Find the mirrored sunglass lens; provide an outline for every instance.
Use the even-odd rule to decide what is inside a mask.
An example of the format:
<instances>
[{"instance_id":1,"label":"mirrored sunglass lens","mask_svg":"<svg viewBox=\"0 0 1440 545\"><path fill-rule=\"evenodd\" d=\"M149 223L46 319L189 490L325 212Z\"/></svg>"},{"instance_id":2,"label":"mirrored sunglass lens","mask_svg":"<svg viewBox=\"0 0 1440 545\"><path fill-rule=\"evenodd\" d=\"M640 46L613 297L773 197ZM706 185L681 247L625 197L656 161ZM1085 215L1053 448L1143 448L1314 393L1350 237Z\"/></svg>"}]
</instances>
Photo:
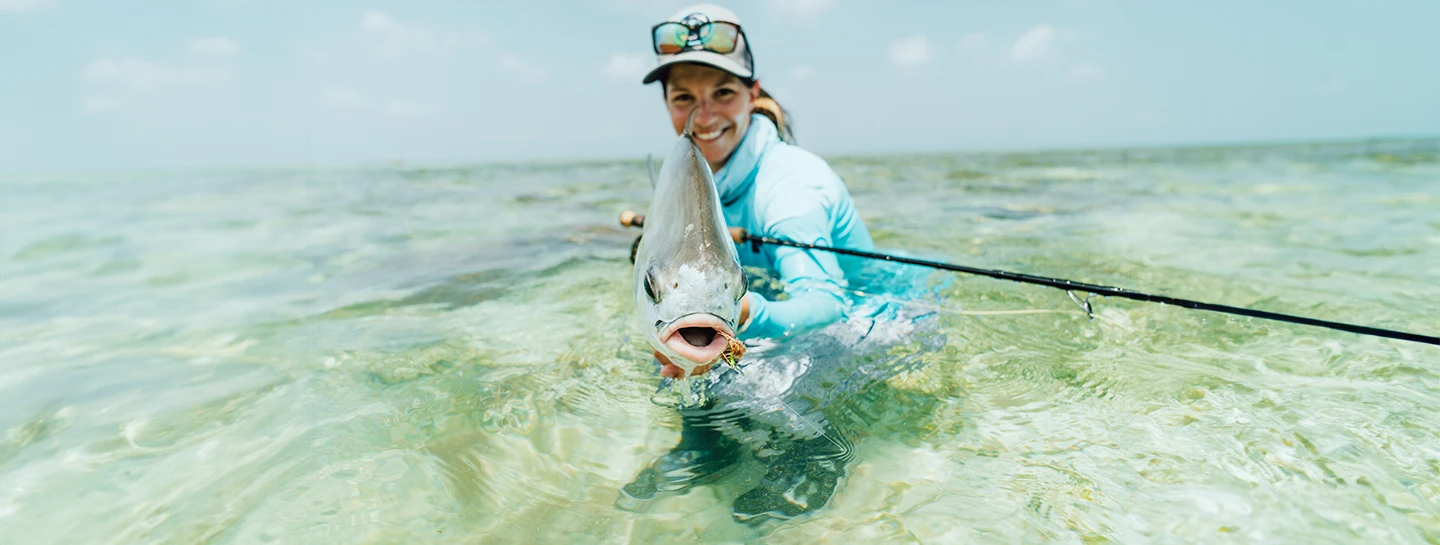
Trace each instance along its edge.
<instances>
[{"instance_id":1,"label":"mirrored sunglass lens","mask_svg":"<svg viewBox=\"0 0 1440 545\"><path fill-rule=\"evenodd\" d=\"M662 54L673 54L682 50L686 44L689 36L689 30L686 26L676 23L662 24L654 29L654 41L657 51Z\"/></svg>"},{"instance_id":2,"label":"mirrored sunglass lens","mask_svg":"<svg viewBox=\"0 0 1440 545\"><path fill-rule=\"evenodd\" d=\"M707 48L718 53L727 54L735 50L739 34L738 27L727 23L710 23L702 26L699 30L701 40Z\"/></svg>"}]
</instances>

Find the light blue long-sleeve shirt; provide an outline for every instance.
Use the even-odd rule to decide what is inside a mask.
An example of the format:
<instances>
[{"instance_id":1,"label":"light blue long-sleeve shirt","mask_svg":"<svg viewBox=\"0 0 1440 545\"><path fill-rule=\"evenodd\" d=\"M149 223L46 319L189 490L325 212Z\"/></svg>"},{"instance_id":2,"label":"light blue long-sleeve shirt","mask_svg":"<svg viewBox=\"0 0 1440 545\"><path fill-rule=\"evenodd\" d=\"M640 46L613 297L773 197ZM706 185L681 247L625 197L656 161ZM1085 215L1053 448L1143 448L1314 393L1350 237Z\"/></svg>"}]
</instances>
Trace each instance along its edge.
<instances>
[{"instance_id":1,"label":"light blue long-sleeve shirt","mask_svg":"<svg viewBox=\"0 0 1440 545\"><path fill-rule=\"evenodd\" d=\"M875 249L870 234L855 209L845 184L823 159L810 152L782 141L773 122L759 114L753 115L748 130L724 166L715 175L725 218L730 227L741 227L753 234L807 243L861 250ZM750 318L740 337L785 337L824 327L843 318L849 300L843 288L860 275L861 265L850 258L839 258L833 253L764 245L755 253L747 243L738 247L741 264L765 268L778 274L785 288L786 300L770 301L756 293L750 293Z\"/></svg>"}]
</instances>

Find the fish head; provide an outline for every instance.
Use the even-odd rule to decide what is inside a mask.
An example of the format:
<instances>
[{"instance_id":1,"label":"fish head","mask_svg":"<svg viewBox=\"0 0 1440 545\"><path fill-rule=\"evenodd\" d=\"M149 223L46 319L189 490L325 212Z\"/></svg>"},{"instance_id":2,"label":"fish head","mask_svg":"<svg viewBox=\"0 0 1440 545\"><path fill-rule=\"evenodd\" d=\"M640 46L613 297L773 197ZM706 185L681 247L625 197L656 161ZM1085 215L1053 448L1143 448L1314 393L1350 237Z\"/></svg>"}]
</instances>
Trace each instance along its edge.
<instances>
[{"instance_id":1,"label":"fish head","mask_svg":"<svg viewBox=\"0 0 1440 545\"><path fill-rule=\"evenodd\" d=\"M746 280L737 262L736 267L720 267L686 262L670 265L657 263L636 270L636 302L645 325L647 338L655 349L688 373L695 367L717 363L726 351L730 339L735 337Z\"/></svg>"}]
</instances>

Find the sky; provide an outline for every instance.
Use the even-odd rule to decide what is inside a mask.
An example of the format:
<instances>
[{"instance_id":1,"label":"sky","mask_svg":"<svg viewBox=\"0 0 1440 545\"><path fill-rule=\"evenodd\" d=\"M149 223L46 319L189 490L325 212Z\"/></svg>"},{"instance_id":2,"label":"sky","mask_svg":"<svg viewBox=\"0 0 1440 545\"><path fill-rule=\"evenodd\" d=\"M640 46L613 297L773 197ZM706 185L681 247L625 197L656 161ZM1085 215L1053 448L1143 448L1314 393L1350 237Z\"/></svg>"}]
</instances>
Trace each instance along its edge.
<instances>
[{"instance_id":1,"label":"sky","mask_svg":"<svg viewBox=\"0 0 1440 545\"><path fill-rule=\"evenodd\" d=\"M653 59L648 28L690 3L655 0L372 2L249 0L160 0L127 3L72 0L0 0L0 173L164 168L437 164L643 157L667 149L674 136L657 87L638 83ZM750 0L721 3L737 13L752 42L760 83L793 113L799 144L823 155L1137 146L1440 135L1440 0L1237 1L1173 2L1134 0L863 2L855 0Z\"/></svg>"}]
</instances>

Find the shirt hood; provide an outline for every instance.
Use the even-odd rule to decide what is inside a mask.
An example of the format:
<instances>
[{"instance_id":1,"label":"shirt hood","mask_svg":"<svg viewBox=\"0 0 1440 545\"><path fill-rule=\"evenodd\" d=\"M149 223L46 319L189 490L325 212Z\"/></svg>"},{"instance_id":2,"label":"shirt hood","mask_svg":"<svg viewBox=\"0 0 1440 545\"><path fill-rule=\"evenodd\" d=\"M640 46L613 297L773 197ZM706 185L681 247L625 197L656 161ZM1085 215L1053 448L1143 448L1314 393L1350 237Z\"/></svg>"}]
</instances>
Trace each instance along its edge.
<instances>
[{"instance_id":1,"label":"shirt hood","mask_svg":"<svg viewBox=\"0 0 1440 545\"><path fill-rule=\"evenodd\" d=\"M729 206L750 190L754 183L756 170L763 155L770 147L780 142L777 129L771 119L759 114L753 114L746 133L726 163L714 176L722 204Z\"/></svg>"}]
</instances>

